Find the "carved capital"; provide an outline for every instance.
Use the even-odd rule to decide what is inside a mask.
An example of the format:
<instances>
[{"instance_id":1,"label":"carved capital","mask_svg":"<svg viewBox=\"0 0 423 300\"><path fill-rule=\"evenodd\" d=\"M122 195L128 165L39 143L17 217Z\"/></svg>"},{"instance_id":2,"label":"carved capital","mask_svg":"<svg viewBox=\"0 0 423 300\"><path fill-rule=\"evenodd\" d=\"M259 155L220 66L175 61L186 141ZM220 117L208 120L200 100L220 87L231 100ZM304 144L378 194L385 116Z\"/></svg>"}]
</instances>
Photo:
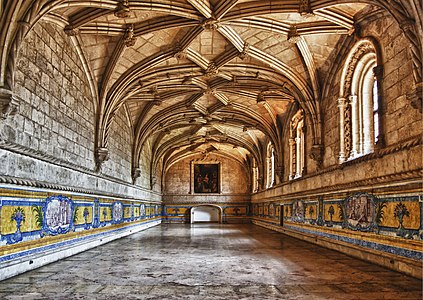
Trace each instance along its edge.
<instances>
[{"instance_id":1,"label":"carved capital","mask_svg":"<svg viewBox=\"0 0 423 300\"><path fill-rule=\"evenodd\" d=\"M96 172L100 172L101 170L102 164L109 159L109 151L108 149L104 147L100 147L95 150L95 158L96 168Z\"/></svg>"},{"instance_id":2,"label":"carved capital","mask_svg":"<svg viewBox=\"0 0 423 300\"><path fill-rule=\"evenodd\" d=\"M316 161L318 167L320 168L323 162L323 156L324 152L323 149L323 145L319 144L314 144L311 149L310 155L309 155L312 160Z\"/></svg>"},{"instance_id":3,"label":"carved capital","mask_svg":"<svg viewBox=\"0 0 423 300\"><path fill-rule=\"evenodd\" d=\"M18 103L17 99L13 96L11 91L7 89L1 88L0 89L0 120L4 120L9 117L13 117L18 111Z\"/></svg>"},{"instance_id":4,"label":"carved capital","mask_svg":"<svg viewBox=\"0 0 423 300\"><path fill-rule=\"evenodd\" d=\"M338 99L338 107L341 108L345 108L347 104L347 99L343 97L339 98Z\"/></svg>"},{"instance_id":5,"label":"carved capital","mask_svg":"<svg viewBox=\"0 0 423 300\"><path fill-rule=\"evenodd\" d=\"M136 179L140 177L141 175L141 169L138 167L134 168L133 167L132 174L132 179L134 185L136 183Z\"/></svg>"}]
</instances>

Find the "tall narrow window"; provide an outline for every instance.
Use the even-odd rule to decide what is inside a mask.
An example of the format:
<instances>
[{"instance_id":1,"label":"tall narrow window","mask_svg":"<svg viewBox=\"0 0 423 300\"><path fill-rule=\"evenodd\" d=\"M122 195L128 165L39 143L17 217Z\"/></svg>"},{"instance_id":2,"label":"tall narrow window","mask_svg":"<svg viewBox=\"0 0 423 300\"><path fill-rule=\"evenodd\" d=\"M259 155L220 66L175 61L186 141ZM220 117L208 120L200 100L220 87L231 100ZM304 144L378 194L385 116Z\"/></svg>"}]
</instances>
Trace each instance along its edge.
<instances>
[{"instance_id":1,"label":"tall narrow window","mask_svg":"<svg viewBox=\"0 0 423 300\"><path fill-rule=\"evenodd\" d=\"M339 159L340 163L374 152L376 143L379 143L380 133L380 119L378 89L379 86L378 79L381 75L381 66L377 66L377 60L376 51L373 42L365 39L357 43L353 48L347 58L342 75L340 97L338 100L338 105L340 112L340 148Z\"/></svg>"},{"instance_id":2,"label":"tall narrow window","mask_svg":"<svg viewBox=\"0 0 423 300\"><path fill-rule=\"evenodd\" d=\"M298 178L302 176L304 171L305 144L304 133L304 114L302 108L291 118L289 146L290 150L290 172L289 179L294 179Z\"/></svg>"}]
</instances>

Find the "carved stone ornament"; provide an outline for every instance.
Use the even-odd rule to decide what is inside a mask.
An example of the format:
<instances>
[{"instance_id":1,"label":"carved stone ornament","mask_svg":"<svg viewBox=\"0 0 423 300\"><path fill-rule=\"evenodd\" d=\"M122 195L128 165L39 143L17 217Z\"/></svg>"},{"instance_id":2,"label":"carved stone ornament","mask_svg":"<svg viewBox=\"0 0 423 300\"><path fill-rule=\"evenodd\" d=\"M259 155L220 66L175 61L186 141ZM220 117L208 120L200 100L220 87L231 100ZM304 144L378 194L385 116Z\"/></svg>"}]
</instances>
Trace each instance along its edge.
<instances>
[{"instance_id":1,"label":"carved stone ornament","mask_svg":"<svg viewBox=\"0 0 423 300\"><path fill-rule=\"evenodd\" d=\"M66 35L71 36L75 36L79 33L79 29L74 27L75 26L70 25L66 25L68 26L65 26L64 31Z\"/></svg>"},{"instance_id":2,"label":"carved stone ornament","mask_svg":"<svg viewBox=\"0 0 423 300\"><path fill-rule=\"evenodd\" d=\"M293 44L297 43L300 39L301 37L298 32L296 26L292 26L289 31L288 33L288 37L287 38L288 42L292 43Z\"/></svg>"},{"instance_id":3,"label":"carved stone ornament","mask_svg":"<svg viewBox=\"0 0 423 300\"><path fill-rule=\"evenodd\" d=\"M213 77L217 75L218 74L218 70L214 63L213 62L211 63L210 64L205 72L205 76L208 77Z\"/></svg>"},{"instance_id":4,"label":"carved stone ornament","mask_svg":"<svg viewBox=\"0 0 423 300\"><path fill-rule=\"evenodd\" d=\"M11 91L7 89L1 88L0 89L0 121L13 116L17 113L18 109L18 103L17 99L13 96Z\"/></svg>"},{"instance_id":5,"label":"carved stone ornament","mask_svg":"<svg viewBox=\"0 0 423 300\"><path fill-rule=\"evenodd\" d=\"M316 144L312 146L310 154L310 158L316 161L318 167L320 168L323 162L323 156L324 152L323 147L321 144Z\"/></svg>"},{"instance_id":6,"label":"carved stone ornament","mask_svg":"<svg viewBox=\"0 0 423 300\"><path fill-rule=\"evenodd\" d=\"M124 0L121 2L119 2L116 10L114 13L115 16L119 18L126 18L130 17L130 11L131 13L129 6L128 0Z\"/></svg>"},{"instance_id":7,"label":"carved stone ornament","mask_svg":"<svg viewBox=\"0 0 423 300\"><path fill-rule=\"evenodd\" d=\"M130 47L134 46L136 42L136 38L134 36L134 26L133 24L129 24L126 31L125 41L124 42L126 47Z\"/></svg>"},{"instance_id":8,"label":"carved stone ornament","mask_svg":"<svg viewBox=\"0 0 423 300\"><path fill-rule=\"evenodd\" d=\"M210 19L205 20L202 25L203 28L209 30L217 30L219 27L218 23L219 21L213 18L208 18Z\"/></svg>"},{"instance_id":9,"label":"carved stone ornament","mask_svg":"<svg viewBox=\"0 0 423 300\"><path fill-rule=\"evenodd\" d=\"M422 98L423 94L422 83L419 83L415 89L407 93L407 98L410 102L412 107L419 110L421 114L422 112L422 104L423 99Z\"/></svg>"},{"instance_id":10,"label":"carved stone ornament","mask_svg":"<svg viewBox=\"0 0 423 300\"><path fill-rule=\"evenodd\" d=\"M299 7L299 14L304 17L309 17L314 15L311 8L310 1L311 0L300 0Z\"/></svg>"},{"instance_id":11,"label":"carved stone ornament","mask_svg":"<svg viewBox=\"0 0 423 300\"><path fill-rule=\"evenodd\" d=\"M243 60L245 59L248 54L250 47L251 46L247 43L244 43L244 46L242 52L240 52L239 57Z\"/></svg>"},{"instance_id":12,"label":"carved stone ornament","mask_svg":"<svg viewBox=\"0 0 423 300\"><path fill-rule=\"evenodd\" d=\"M109 159L109 151L107 148L103 147L99 148L97 148L95 152L96 171L96 172L100 172L101 170L102 164Z\"/></svg>"},{"instance_id":13,"label":"carved stone ornament","mask_svg":"<svg viewBox=\"0 0 423 300\"><path fill-rule=\"evenodd\" d=\"M141 169L138 167L134 168L133 167L132 174L132 179L134 185L136 183L136 179L140 177L141 175Z\"/></svg>"}]
</instances>

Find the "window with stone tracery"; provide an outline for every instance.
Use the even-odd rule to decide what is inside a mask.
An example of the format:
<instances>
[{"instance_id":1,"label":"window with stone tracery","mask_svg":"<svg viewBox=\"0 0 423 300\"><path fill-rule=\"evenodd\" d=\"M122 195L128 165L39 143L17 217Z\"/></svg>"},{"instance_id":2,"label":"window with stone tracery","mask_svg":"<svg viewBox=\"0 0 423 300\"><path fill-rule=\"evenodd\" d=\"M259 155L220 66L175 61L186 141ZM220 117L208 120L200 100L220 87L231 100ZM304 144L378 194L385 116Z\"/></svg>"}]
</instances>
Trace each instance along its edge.
<instances>
[{"instance_id":1,"label":"window with stone tracery","mask_svg":"<svg viewBox=\"0 0 423 300\"><path fill-rule=\"evenodd\" d=\"M339 162L341 163L374 152L375 148L379 141L380 134L379 89L382 73L382 67L377 65L377 57L374 45L370 40L365 39L360 41L354 46L349 55L345 64L342 76L340 96L338 100L338 104L340 116L340 145Z\"/></svg>"},{"instance_id":2,"label":"window with stone tracery","mask_svg":"<svg viewBox=\"0 0 423 300\"><path fill-rule=\"evenodd\" d=\"M290 128L289 148L290 152L290 171L289 178L290 180L298 178L302 176L304 171L305 149L304 126L304 113L301 108L291 119Z\"/></svg>"},{"instance_id":3,"label":"window with stone tracery","mask_svg":"<svg viewBox=\"0 0 423 300\"><path fill-rule=\"evenodd\" d=\"M266 160L267 168L267 173L266 188L269 188L273 186L275 182L275 159L274 146L269 142L267 149L267 156Z\"/></svg>"}]
</instances>

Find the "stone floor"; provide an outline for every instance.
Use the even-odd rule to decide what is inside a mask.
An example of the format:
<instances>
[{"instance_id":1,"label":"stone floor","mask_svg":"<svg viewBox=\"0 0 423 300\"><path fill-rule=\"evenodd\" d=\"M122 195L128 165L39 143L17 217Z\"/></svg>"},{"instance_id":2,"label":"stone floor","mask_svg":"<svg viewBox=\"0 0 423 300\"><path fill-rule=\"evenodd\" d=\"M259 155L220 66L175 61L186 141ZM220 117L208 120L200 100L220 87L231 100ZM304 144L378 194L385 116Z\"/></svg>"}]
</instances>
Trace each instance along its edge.
<instances>
[{"instance_id":1,"label":"stone floor","mask_svg":"<svg viewBox=\"0 0 423 300\"><path fill-rule=\"evenodd\" d=\"M107 244L16 277L0 282L0 299L266 299L422 299L422 282L418 280L284 235L252 225L194 224L196 225L162 225Z\"/></svg>"}]
</instances>

